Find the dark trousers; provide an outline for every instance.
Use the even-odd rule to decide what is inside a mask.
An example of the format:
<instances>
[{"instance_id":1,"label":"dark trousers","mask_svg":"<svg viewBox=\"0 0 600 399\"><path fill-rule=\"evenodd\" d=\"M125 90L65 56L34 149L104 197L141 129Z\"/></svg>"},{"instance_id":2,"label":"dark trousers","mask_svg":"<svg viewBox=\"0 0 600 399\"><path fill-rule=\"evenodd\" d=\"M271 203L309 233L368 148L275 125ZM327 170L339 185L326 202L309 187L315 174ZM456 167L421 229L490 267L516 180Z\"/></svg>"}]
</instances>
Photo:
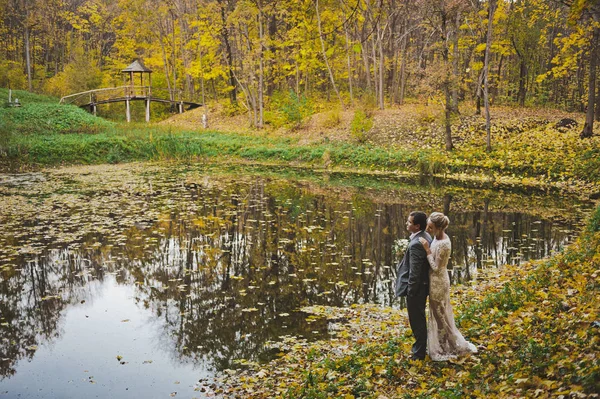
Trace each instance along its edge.
<instances>
[{"instance_id":1,"label":"dark trousers","mask_svg":"<svg viewBox=\"0 0 600 399\"><path fill-rule=\"evenodd\" d=\"M410 326L415 340L411 351L413 359L414 358L424 359L426 354L427 344L427 326L425 310L426 306L427 294L426 290L422 290L422 292L413 297L407 297L407 308Z\"/></svg>"}]
</instances>

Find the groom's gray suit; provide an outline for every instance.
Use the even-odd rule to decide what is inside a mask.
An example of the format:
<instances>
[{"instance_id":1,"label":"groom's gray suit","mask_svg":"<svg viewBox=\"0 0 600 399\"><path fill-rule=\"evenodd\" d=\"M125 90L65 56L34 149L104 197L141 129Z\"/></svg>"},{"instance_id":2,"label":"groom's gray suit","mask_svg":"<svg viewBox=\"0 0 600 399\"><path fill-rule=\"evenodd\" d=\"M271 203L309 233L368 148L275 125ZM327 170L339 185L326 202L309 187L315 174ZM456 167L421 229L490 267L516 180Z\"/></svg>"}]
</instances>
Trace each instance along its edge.
<instances>
[{"instance_id":1,"label":"groom's gray suit","mask_svg":"<svg viewBox=\"0 0 600 399\"><path fill-rule=\"evenodd\" d=\"M407 306L409 321L415 340L412 349L412 359L422 359L426 356L427 340L427 328L425 310L427 297L429 293L429 265L426 252L422 244L420 243L419 238L425 238L430 244L432 240L428 233L423 230L412 235L404 256L397 267L397 276L395 290L395 296L407 297Z\"/></svg>"}]
</instances>

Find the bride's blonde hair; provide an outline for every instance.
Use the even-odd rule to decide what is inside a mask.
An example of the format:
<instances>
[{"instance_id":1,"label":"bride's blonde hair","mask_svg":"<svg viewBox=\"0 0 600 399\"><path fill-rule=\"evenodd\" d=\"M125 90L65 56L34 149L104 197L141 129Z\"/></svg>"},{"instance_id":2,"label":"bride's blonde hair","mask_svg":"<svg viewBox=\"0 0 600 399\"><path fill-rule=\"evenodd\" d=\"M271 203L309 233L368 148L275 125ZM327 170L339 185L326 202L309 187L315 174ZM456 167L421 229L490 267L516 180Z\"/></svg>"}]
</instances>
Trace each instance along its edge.
<instances>
[{"instance_id":1,"label":"bride's blonde hair","mask_svg":"<svg viewBox=\"0 0 600 399\"><path fill-rule=\"evenodd\" d=\"M429 216L428 220L436 226L436 228L444 230L448 227L449 223L449 218L442 213L440 212L434 212Z\"/></svg>"}]
</instances>

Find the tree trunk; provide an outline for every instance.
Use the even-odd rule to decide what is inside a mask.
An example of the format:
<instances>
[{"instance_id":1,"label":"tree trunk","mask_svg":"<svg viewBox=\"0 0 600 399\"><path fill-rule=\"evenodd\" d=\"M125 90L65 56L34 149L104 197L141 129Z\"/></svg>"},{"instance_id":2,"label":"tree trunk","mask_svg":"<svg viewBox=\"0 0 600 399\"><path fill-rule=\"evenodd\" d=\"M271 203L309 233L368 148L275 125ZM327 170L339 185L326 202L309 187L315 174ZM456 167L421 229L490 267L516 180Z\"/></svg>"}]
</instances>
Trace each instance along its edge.
<instances>
[{"instance_id":1,"label":"tree trunk","mask_svg":"<svg viewBox=\"0 0 600 399\"><path fill-rule=\"evenodd\" d=\"M372 91L371 80L370 70L370 66L367 53L368 52L368 48L366 40L364 43L361 40L361 56L363 60L364 66L367 93Z\"/></svg>"},{"instance_id":2,"label":"tree trunk","mask_svg":"<svg viewBox=\"0 0 600 399\"><path fill-rule=\"evenodd\" d=\"M384 55L382 42L383 40L383 32L381 32L381 36L378 35L379 62L379 97L378 99L379 103L379 107L382 111L385 107L384 98Z\"/></svg>"},{"instance_id":3,"label":"tree trunk","mask_svg":"<svg viewBox=\"0 0 600 399\"><path fill-rule=\"evenodd\" d=\"M200 50L199 54L199 58L200 76L201 90L202 100L202 104L205 108L204 109L204 113L206 113L206 109L205 92L205 84L203 68L202 59L202 53Z\"/></svg>"},{"instance_id":4,"label":"tree trunk","mask_svg":"<svg viewBox=\"0 0 600 399\"><path fill-rule=\"evenodd\" d=\"M445 117L445 147L447 151L451 151L453 148L452 136L451 127L451 117L452 113L451 96L449 85L445 85Z\"/></svg>"},{"instance_id":5,"label":"tree trunk","mask_svg":"<svg viewBox=\"0 0 600 399\"><path fill-rule=\"evenodd\" d=\"M460 20L461 14L458 10L456 17L454 30L453 37L453 75L454 83L452 86L452 99L451 106L452 112L459 114L459 108L458 104L459 100L459 90L458 83L460 78L459 63L459 42L458 38L459 36L458 32L460 25Z\"/></svg>"},{"instance_id":6,"label":"tree trunk","mask_svg":"<svg viewBox=\"0 0 600 399\"><path fill-rule=\"evenodd\" d=\"M595 116L595 120L598 122L600 122L600 85L596 85L596 93L597 91L595 103L596 105Z\"/></svg>"},{"instance_id":7,"label":"tree trunk","mask_svg":"<svg viewBox=\"0 0 600 399\"><path fill-rule=\"evenodd\" d=\"M503 63L505 57L503 56L505 55L500 55L500 58L498 62L497 75L498 82L502 81L501 80L501 76ZM494 92L494 96L496 96L500 95L500 90L499 85L500 84L496 85Z\"/></svg>"},{"instance_id":8,"label":"tree trunk","mask_svg":"<svg viewBox=\"0 0 600 399\"><path fill-rule=\"evenodd\" d=\"M593 134L594 117L595 107L596 85L596 71L597 63L598 43L600 35L600 28L595 28L590 48L589 82L588 85L588 98L586 118L585 124L580 136L582 138L590 138Z\"/></svg>"},{"instance_id":9,"label":"tree trunk","mask_svg":"<svg viewBox=\"0 0 600 399\"><path fill-rule=\"evenodd\" d=\"M391 54L395 54L393 58L393 62L391 72L392 80L390 98L390 102L393 104L398 104L399 77L398 70L399 52L396 51Z\"/></svg>"},{"instance_id":10,"label":"tree trunk","mask_svg":"<svg viewBox=\"0 0 600 399\"><path fill-rule=\"evenodd\" d=\"M189 51L185 48L185 44L189 42L189 34L188 23L180 22L182 33L183 39L181 45L181 50L183 62L185 73L185 80L186 90L190 96L195 96L195 91L194 82L192 77L189 72L191 63Z\"/></svg>"},{"instance_id":11,"label":"tree trunk","mask_svg":"<svg viewBox=\"0 0 600 399\"><path fill-rule=\"evenodd\" d=\"M174 102L174 92L171 83L168 65L168 59L167 61L166 51L164 43L162 31L161 31L159 35L159 38L162 55L164 68L169 95L169 99Z\"/></svg>"},{"instance_id":12,"label":"tree trunk","mask_svg":"<svg viewBox=\"0 0 600 399\"><path fill-rule=\"evenodd\" d=\"M442 56L444 63L445 75L443 84L445 100L445 147L447 151L451 151L453 148L451 126L452 105L451 86L451 80L449 64L449 52L447 36L447 22L446 15L444 12L441 17L442 19L442 26L441 28L443 44L442 52Z\"/></svg>"},{"instance_id":13,"label":"tree trunk","mask_svg":"<svg viewBox=\"0 0 600 399\"><path fill-rule=\"evenodd\" d=\"M227 18L225 12L225 5L221 5L221 18L222 22L221 33L226 49L225 53L227 64L229 79L229 83L232 88L229 92L230 100L231 105L237 105L237 99L236 80L234 75L233 66L233 59L231 46L229 38L229 31L227 27Z\"/></svg>"},{"instance_id":14,"label":"tree trunk","mask_svg":"<svg viewBox=\"0 0 600 399\"><path fill-rule=\"evenodd\" d=\"M175 17L171 12L172 32L172 52L171 50L172 56L172 69L173 85L172 83L173 90L177 90L178 92L177 85L177 59L175 50L176 48L176 38L175 33L176 35L175 22ZM181 98L177 98L178 102Z\"/></svg>"},{"instance_id":15,"label":"tree trunk","mask_svg":"<svg viewBox=\"0 0 600 399\"><path fill-rule=\"evenodd\" d=\"M374 92L375 96L374 100L378 102L379 88L380 90L378 76L379 70L378 59L377 55L376 42L374 36L375 35L371 35L371 46L373 65L373 77L375 93Z\"/></svg>"},{"instance_id":16,"label":"tree trunk","mask_svg":"<svg viewBox=\"0 0 600 399\"><path fill-rule=\"evenodd\" d=\"M585 63L584 57L579 57L577 71L576 75L577 87L576 97L571 100L576 104L578 104L578 108L579 112L585 112L585 105L581 100L584 96Z\"/></svg>"},{"instance_id":17,"label":"tree trunk","mask_svg":"<svg viewBox=\"0 0 600 399\"><path fill-rule=\"evenodd\" d=\"M406 73L407 43L407 39L406 36L403 40L402 49L402 57L400 71L400 88L399 101L399 105L403 105L404 101L405 94L406 78Z\"/></svg>"},{"instance_id":18,"label":"tree trunk","mask_svg":"<svg viewBox=\"0 0 600 399\"><path fill-rule=\"evenodd\" d=\"M527 68L526 61L524 57L520 57L520 65L519 84L518 101L520 106L523 107L525 104L526 94L526 90Z\"/></svg>"},{"instance_id":19,"label":"tree trunk","mask_svg":"<svg viewBox=\"0 0 600 399\"><path fill-rule=\"evenodd\" d=\"M264 70L264 40L263 23L263 19L262 2L259 0L257 1L259 14L258 13L259 33L259 73L258 96L258 107L259 111L257 127L262 129L264 126Z\"/></svg>"},{"instance_id":20,"label":"tree trunk","mask_svg":"<svg viewBox=\"0 0 600 399\"><path fill-rule=\"evenodd\" d=\"M489 7L488 24L486 46L485 52L484 69L484 100L486 120L486 129L487 135L486 150L491 153L491 123L489 99L489 75L490 53L492 41L493 22L493 18L496 4L494 0L489 0Z\"/></svg>"},{"instance_id":21,"label":"tree trunk","mask_svg":"<svg viewBox=\"0 0 600 399\"><path fill-rule=\"evenodd\" d=\"M26 64L26 68L28 83L28 90L32 92L32 74L31 65L30 34L30 30L28 25L27 16L28 13L26 13L26 18L24 26L24 45Z\"/></svg>"},{"instance_id":22,"label":"tree trunk","mask_svg":"<svg viewBox=\"0 0 600 399\"><path fill-rule=\"evenodd\" d=\"M344 105L334 79L333 73L329 64L328 59L326 53L322 30L320 15L319 8L319 0L315 0L315 6L318 25L319 37L320 40L322 53L329 75L332 86L337 96L341 106L344 110Z\"/></svg>"},{"instance_id":23,"label":"tree trunk","mask_svg":"<svg viewBox=\"0 0 600 399\"><path fill-rule=\"evenodd\" d=\"M348 75L349 93L350 97L350 105L352 106L354 102L353 97L353 79L351 53L350 40L348 31L346 23L344 27L346 43L347 61Z\"/></svg>"}]
</instances>

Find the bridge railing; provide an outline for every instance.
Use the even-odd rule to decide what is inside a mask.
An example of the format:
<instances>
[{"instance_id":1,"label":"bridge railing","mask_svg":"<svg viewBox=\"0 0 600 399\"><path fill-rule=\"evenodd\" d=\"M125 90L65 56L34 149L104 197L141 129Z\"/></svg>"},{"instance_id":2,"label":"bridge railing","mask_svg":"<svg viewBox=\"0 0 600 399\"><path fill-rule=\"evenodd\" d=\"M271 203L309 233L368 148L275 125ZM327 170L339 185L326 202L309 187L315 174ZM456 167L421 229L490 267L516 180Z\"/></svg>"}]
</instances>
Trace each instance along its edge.
<instances>
[{"instance_id":1,"label":"bridge railing","mask_svg":"<svg viewBox=\"0 0 600 399\"><path fill-rule=\"evenodd\" d=\"M95 89L65 96L60 99L60 104L73 104L79 106L96 103L118 98L138 98L157 97L171 100L176 102L185 101L182 90L176 89L171 89L155 88L148 86L128 86L130 85L110 88Z\"/></svg>"}]
</instances>

